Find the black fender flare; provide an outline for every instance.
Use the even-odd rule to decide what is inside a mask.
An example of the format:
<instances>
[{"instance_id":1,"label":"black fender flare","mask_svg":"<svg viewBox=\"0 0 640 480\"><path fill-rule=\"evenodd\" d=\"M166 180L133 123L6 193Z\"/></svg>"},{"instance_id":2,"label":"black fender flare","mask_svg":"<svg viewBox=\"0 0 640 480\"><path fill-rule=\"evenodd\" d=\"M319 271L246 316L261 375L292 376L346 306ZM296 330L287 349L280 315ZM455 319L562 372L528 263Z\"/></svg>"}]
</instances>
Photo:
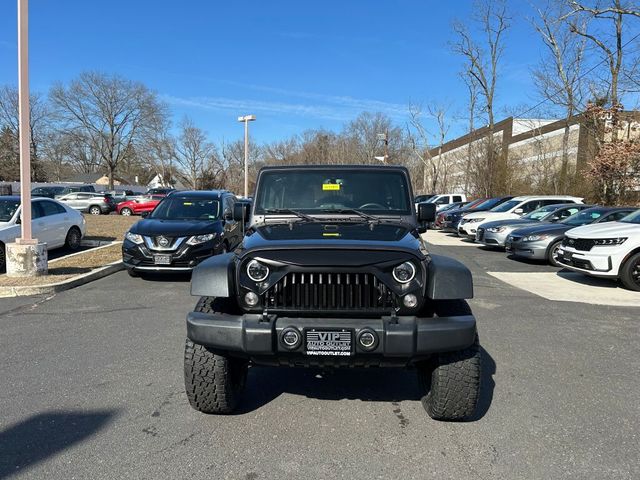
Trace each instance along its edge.
<instances>
[{"instance_id":1,"label":"black fender flare","mask_svg":"<svg viewBox=\"0 0 640 480\"><path fill-rule=\"evenodd\" d=\"M465 265L458 261L448 257L439 255L430 255L430 260L428 264L428 275L425 296L433 300L469 299L473 298L473 281L471 272Z\"/></svg>"},{"instance_id":2,"label":"black fender flare","mask_svg":"<svg viewBox=\"0 0 640 480\"><path fill-rule=\"evenodd\" d=\"M231 287L233 284L233 265L234 253L228 253L215 255L203 261L195 267L192 273L191 284L191 295L196 296L226 297L230 297L233 291Z\"/></svg>"}]
</instances>

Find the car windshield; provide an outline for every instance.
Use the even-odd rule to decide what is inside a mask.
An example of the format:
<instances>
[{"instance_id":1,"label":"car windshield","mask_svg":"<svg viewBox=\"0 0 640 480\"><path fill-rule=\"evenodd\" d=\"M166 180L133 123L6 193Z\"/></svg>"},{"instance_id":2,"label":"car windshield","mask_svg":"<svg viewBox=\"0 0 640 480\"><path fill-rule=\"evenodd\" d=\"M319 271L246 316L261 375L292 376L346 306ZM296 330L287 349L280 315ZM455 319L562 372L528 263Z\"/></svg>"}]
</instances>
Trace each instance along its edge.
<instances>
[{"instance_id":1,"label":"car windshield","mask_svg":"<svg viewBox=\"0 0 640 480\"><path fill-rule=\"evenodd\" d=\"M161 201L148 218L171 220L183 219L188 220L215 220L219 218L220 203L218 199L195 197L179 197L174 196L168 197Z\"/></svg>"},{"instance_id":2,"label":"car windshield","mask_svg":"<svg viewBox=\"0 0 640 480\"><path fill-rule=\"evenodd\" d=\"M0 200L0 222L9 222L14 215L20 204L19 200Z\"/></svg>"},{"instance_id":3,"label":"car windshield","mask_svg":"<svg viewBox=\"0 0 640 480\"><path fill-rule=\"evenodd\" d=\"M603 215L604 211L600 210L594 210L588 209L577 213L571 216L560 222L565 225L574 226L580 226L588 224L593 222L599 218Z\"/></svg>"},{"instance_id":4,"label":"car windshield","mask_svg":"<svg viewBox=\"0 0 640 480\"><path fill-rule=\"evenodd\" d=\"M323 169L280 171L266 171L261 174L256 198L255 213L262 214L279 210L292 210L309 214L351 209L365 211L369 214L411 215L410 191L406 175L400 170L364 170L332 169Z\"/></svg>"},{"instance_id":5,"label":"car windshield","mask_svg":"<svg viewBox=\"0 0 640 480\"><path fill-rule=\"evenodd\" d=\"M519 204L521 203L521 200L510 200L495 207L490 209L490 211L495 212L506 212L514 208Z\"/></svg>"},{"instance_id":6,"label":"car windshield","mask_svg":"<svg viewBox=\"0 0 640 480\"><path fill-rule=\"evenodd\" d=\"M551 206L546 206L537 209L530 213L522 217L524 219L539 220L551 213L556 211L559 207Z\"/></svg>"},{"instance_id":7,"label":"car windshield","mask_svg":"<svg viewBox=\"0 0 640 480\"><path fill-rule=\"evenodd\" d=\"M621 222L627 223L640 224L640 210L631 213L619 220Z\"/></svg>"}]
</instances>

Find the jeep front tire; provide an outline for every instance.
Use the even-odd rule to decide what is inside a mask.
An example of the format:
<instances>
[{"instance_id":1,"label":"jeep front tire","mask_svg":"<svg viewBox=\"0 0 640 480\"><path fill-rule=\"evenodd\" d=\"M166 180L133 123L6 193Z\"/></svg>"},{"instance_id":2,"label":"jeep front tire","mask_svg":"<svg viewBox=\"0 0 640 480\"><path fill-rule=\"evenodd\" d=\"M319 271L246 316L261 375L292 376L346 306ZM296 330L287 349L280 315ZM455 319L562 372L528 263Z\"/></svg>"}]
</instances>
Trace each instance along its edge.
<instances>
[{"instance_id":1,"label":"jeep front tire","mask_svg":"<svg viewBox=\"0 0 640 480\"><path fill-rule=\"evenodd\" d=\"M248 365L244 360L214 353L204 346L187 339L185 344L184 365L185 388L190 405L195 409L201 412L211 414L228 414L233 412L239 403L246 381ZM213 313L214 298L202 297L194 309L196 312Z\"/></svg>"},{"instance_id":2,"label":"jeep front tire","mask_svg":"<svg viewBox=\"0 0 640 480\"><path fill-rule=\"evenodd\" d=\"M481 353L477 334L474 343L470 346L463 350L436 354L430 360L418 366L418 374L420 382L424 388L425 394L422 398L423 406L430 417L437 420L454 421L466 420L473 416L476 410L480 394L481 368ZM472 313L466 301L446 301L435 307L435 314L439 316L460 315L468 315Z\"/></svg>"}]
</instances>

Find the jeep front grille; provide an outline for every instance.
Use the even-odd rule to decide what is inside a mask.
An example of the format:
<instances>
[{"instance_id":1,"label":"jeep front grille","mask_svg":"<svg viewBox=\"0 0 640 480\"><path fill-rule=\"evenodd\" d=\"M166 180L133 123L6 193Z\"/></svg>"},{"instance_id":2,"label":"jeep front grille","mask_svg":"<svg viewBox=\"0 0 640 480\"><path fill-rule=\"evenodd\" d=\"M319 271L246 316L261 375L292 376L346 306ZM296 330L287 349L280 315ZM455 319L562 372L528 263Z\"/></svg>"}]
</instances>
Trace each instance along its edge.
<instances>
[{"instance_id":1,"label":"jeep front grille","mask_svg":"<svg viewBox=\"0 0 640 480\"><path fill-rule=\"evenodd\" d=\"M371 273L329 273L291 272L264 293L263 305L268 309L305 311L310 310L342 311L346 310L363 311L388 311L395 306L395 295Z\"/></svg>"}]
</instances>

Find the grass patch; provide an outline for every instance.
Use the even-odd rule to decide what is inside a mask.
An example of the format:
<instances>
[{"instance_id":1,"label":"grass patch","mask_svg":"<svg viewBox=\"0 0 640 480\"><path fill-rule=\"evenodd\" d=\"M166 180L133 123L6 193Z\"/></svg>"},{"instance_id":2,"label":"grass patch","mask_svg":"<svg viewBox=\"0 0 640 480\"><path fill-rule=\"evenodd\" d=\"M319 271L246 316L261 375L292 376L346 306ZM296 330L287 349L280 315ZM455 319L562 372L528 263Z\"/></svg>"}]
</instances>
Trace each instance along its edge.
<instances>
[{"instance_id":1,"label":"grass patch","mask_svg":"<svg viewBox=\"0 0 640 480\"><path fill-rule=\"evenodd\" d=\"M126 232L141 217L114 215L85 215L86 223L86 233L84 239L90 240L107 241L122 241Z\"/></svg>"},{"instance_id":2,"label":"grass patch","mask_svg":"<svg viewBox=\"0 0 640 480\"><path fill-rule=\"evenodd\" d=\"M121 244L105 247L93 249L68 257L64 257L59 260L52 261L49 265L48 275L35 277L7 277L7 275L0 275L0 286L6 287L47 285L63 281L73 277L90 271L122 259Z\"/></svg>"}]
</instances>

